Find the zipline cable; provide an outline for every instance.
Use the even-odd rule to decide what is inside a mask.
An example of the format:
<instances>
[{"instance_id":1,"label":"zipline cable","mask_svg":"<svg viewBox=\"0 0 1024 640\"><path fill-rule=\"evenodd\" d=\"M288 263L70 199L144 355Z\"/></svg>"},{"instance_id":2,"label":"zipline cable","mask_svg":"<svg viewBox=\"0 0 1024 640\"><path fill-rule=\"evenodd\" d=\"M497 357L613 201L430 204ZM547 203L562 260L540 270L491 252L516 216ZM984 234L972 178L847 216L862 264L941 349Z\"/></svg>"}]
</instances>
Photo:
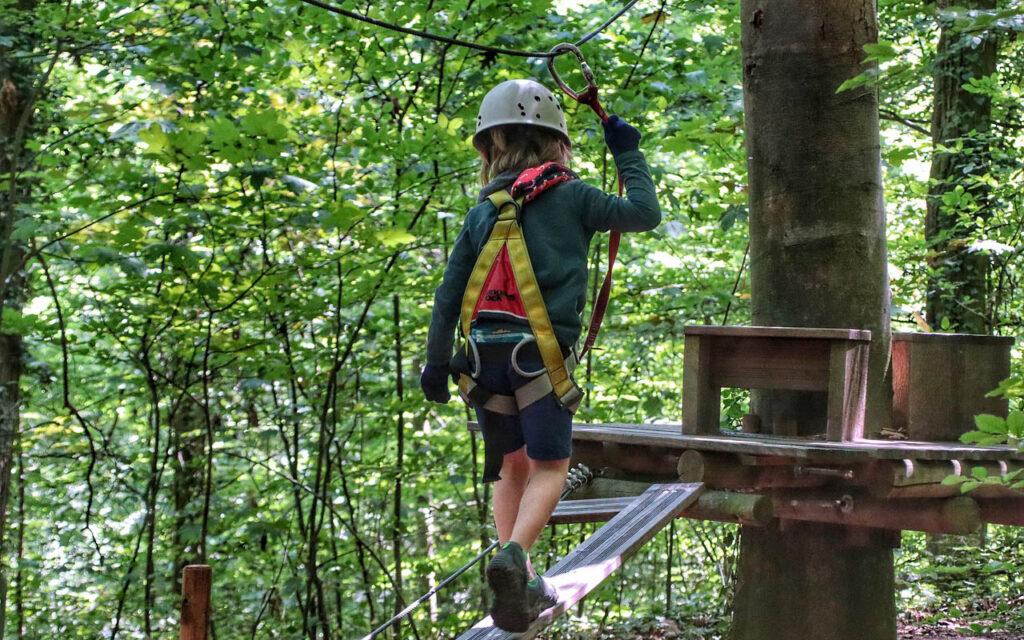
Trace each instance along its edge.
<instances>
[{"instance_id":1,"label":"zipline cable","mask_svg":"<svg viewBox=\"0 0 1024 640\"><path fill-rule=\"evenodd\" d=\"M371 640L395 623L405 618L420 604L438 592L483 559L499 545L498 541L494 541L490 545L471 560L435 586L411 603L403 610L365 636L360 640ZM593 473L581 462L577 467L569 470L565 487L559 499L560 501L566 498L576 490L587 484L593 477Z\"/></svg>"},{"instance_id":2,"label":"zipline cable","mask_svg":"<svg viewBox=\"0 0 1024 640\"><path fill-rule=\"evenodd\" d=\"M348 10L321 0L299 0L299 1L345 17L390 30L439 42L499 55L533 58L553 58L567 52L566 50L539 52L529 52L484 45L390 23ZM599 26L574 43L577 47L591 40L633 7L640 0L629 0L621 9Z\"/></svg>"}]
</instances>

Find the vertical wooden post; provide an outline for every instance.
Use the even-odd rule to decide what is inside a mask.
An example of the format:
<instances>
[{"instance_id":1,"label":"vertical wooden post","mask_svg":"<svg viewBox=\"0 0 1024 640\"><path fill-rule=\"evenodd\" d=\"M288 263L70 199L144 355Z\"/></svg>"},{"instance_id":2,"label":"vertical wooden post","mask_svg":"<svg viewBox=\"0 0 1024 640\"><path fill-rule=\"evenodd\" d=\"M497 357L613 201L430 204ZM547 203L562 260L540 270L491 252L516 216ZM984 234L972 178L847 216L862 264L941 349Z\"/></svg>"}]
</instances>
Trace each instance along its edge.
<instances>
[{"instance_id":1,"label":"vertical wooden post","mask_svg":"<svg viewBox=\"0 0 1024 640\"><path fill-rule=\"evenodd\" d=\"M188 565L183 569L182 586L181 627L180 640L207 640L207 632L210 615L210 604L212 573L212 568L207 565Z\"/></svg>"},{"instance_id":2,"label":"vertical wooden post","mask_svg":"<svg viewBox=\"0 0 1024 640\"><path fill-rule=\"evenodd\" d=\"M684 368L682 433L693 435L715 435L719 433L720 410L720 389L712 380L710 356L713 337L708 336L686 335L684 345Z\"/></svg>"}]
</instances>

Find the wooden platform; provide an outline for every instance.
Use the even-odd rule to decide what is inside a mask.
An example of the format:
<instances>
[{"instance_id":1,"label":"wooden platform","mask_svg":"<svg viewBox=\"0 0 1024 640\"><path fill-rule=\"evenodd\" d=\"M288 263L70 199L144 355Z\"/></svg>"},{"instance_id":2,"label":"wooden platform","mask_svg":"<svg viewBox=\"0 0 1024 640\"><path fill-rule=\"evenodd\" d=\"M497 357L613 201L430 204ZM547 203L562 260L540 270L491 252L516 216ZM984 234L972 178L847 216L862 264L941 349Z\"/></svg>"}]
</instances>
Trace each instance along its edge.
<instances>
[{"instance_id":1,"label":"wooden platform","mask_svg":"<svg viewBox=\"0 0 1024 640\"><path fill-rule=\"evenodd\" d=\"M876 459L889 460L915 459L922 460L954 460L975 461L1024 460L1024 454L1009 446L996 446L986 447L956 443L877 440L863 439L851 442L833 442L792 437L736 433L716 435L694 435L682 434L680 424L573 424L573 440L609 442L650 446L670 451L679 451L687 449L724 452L756 456L774 456L826 462L852 462Z\"/></svg>"},{"instance_id":2,"label":"wooden platform","mask_svg":"<svg viewBox=\"0 0 1024 640\"><path fill-rule=\"evenodd\" d=\"M529 639L534 637L560 615L577 603L622 565L625 560L695 501L703 490L703 484L661 484L654 485L622 510L545 574L558 590L559 603L541 614L525 633L520 634L505 632L493 626L489 616L458 638L461 640Z\"/></svg>"}]
</instances>

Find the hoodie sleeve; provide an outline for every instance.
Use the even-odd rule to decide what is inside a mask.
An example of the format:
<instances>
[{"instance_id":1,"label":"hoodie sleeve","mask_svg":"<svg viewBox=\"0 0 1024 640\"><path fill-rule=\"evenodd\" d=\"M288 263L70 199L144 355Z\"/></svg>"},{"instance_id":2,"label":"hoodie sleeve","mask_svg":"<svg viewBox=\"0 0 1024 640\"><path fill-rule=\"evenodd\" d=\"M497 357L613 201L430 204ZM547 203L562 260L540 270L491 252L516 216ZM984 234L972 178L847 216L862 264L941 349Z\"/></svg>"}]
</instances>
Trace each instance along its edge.
<instances>
[{"instance_id":1,"label":"hoodie sleeve","mask_svg":"<svg viewBox=\"0 0 1024 640\"><path fill-rule=\"evenodd\" d=\"M615 156L614 160L624 182L625 198L614 196L579 181L583 208L584 224L593 231L605 231L640 232L654 229L661 222L661 212L650 171L641 151L626 151Z\"/></svg>"},{"instance_id":2,"label":"hoodie sleeve","mask_svg":"<svg viewBox=\"0 0 1024 640\"><path fill-rule=\"evenodd\" d=\"M430 326L428 331L427 350L427 364L447 364L452 355L456 328L460 318L461 305L467 283L476 261L476 254L468 229L468 219L457 237L444 272L442 282L435 293Z\"/></svg>"}]
</instances>

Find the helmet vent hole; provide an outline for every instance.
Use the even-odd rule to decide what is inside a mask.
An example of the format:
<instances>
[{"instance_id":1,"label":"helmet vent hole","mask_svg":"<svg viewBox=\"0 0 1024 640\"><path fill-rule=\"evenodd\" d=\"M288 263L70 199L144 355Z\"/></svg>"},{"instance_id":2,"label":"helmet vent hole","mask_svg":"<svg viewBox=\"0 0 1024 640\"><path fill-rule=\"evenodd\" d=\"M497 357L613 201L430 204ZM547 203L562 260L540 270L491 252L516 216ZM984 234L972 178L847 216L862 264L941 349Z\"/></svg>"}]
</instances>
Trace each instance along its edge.
<instances>
[{"instance_id":1,"label":"helmet vent hole","mask_svg":"<svg viewBox=\"0 0 1024 640\"><path fill-rule=\"evenodd\" d=\"M539 112L535 114L535 116L537 119L541 119L541 115Z\"/></svg>"},{"instance_id":2,"label":"helmet vent hole","mask_svg":"<svg viewBox=\"0 0 1024 640\"><path fill-rule=\"evenodd\" d=\"M553 97L551 96L547 96L549 97L549 101L555 102L553 100Z\"/></svg>"},{"instance_id":3,"label":"helmet vent hole","mask_svg":"<svg viewBox=\"0 0 1024 640\"><path fill-rule=\"evenodd\" d=\"M525 108L521 103L517 103L518 108L521 110L525 109Z\"/></svg>"},{"instance_id":4,"label":"helmet vent hole","mask_svg":"<svg viewBox=\"0 0 1024 640\"><path fill-rule=\"evenodd\" d=\"M534 97L535 101L540 102L541 100L540 96L535 95Z\"/></svg>"},{"instance_id":5,"label":"helmet vent hole","mask_svg":"<svg viewBox=\"0 0 1024 640\"><path fill-rule=\"evenodd\" d=\"M560 111L561 111L561 109L560 105L556 104L556 108Z\"/></svg>"},{"instance_id":6,"label":"helmet vent hole","mask_svg":"<svg viewBox=\"0 0 1024 640\"><path fill-rule=\"evenodd\" d=\"M526 116L526 112L525 111L521 111L521 116Z\"/></svg>"}]
</instances>

